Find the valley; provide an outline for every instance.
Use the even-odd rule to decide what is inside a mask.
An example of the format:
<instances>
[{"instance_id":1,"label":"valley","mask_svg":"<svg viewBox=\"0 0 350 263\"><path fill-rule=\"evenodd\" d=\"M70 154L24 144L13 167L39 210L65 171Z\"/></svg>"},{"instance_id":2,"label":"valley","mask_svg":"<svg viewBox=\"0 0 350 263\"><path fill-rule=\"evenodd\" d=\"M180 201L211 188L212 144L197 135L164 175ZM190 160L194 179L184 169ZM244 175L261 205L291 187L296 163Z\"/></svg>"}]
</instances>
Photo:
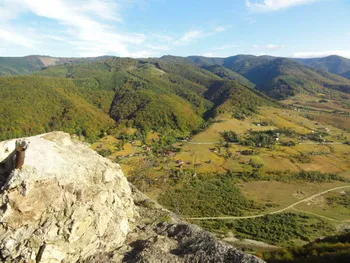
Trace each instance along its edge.
<instances>
[{"instance_id":1,"label":"valley","mask_svg":"<svg viewBox=\"0 0 350 263\"><path fill-rule=\"evenodd\" d=\"M248 251L252 253L267 253L271 247L285 248L305 245L318 238L343 233L350 229L349 199L350 195L350 97L349 92L350 80L337 74L307 67L290 59L264 56L259 57L239 55L231 58L179 57L166 56L161 58L137 59L109 57L82 59L39 59L47 64L41 68L36 68L39 62L32 57L28 60L35 62L33 66L27 68L28 57L19 69L13 69L14 62L1 66L10 70L3 71L3 75L28 74L24 76L0 76L0 95L4 102L0 106L0 136L2 140L59 130L74 134L76 139L90 143L93 150L119 164L130 182L147 195L191 223L198 224L223 239L234 239L236 244L248 242ZM253 245L246 240L256 240L257 247ZM270 244L266 249L259 242Z\"/></svg>"}]
</instances>

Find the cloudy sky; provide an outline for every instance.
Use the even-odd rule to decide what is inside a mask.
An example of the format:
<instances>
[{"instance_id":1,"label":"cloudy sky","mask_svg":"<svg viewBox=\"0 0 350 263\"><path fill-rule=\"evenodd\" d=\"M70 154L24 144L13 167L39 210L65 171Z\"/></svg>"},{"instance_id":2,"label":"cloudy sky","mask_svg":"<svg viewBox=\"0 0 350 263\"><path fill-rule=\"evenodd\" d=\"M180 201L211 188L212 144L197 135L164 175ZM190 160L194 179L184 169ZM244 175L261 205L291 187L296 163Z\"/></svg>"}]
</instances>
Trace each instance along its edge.
<instances>
[{"instance_id":1,"label":"cloudy sky","mask_svg":"<svg viewBox=\"0 0 350 263\"><path fill-rule=\"evenodd\" d=\"M0 0L0 56L21 56L33 54L72 57L109 55L135 57L157 57L168 54L185 56L189 55L228 56L239 54L252 54L257 55L268 54L276 56L299 57L319 57L335 54L350 58L350 0L204 0Z\"/></svg>"}]
</instances>

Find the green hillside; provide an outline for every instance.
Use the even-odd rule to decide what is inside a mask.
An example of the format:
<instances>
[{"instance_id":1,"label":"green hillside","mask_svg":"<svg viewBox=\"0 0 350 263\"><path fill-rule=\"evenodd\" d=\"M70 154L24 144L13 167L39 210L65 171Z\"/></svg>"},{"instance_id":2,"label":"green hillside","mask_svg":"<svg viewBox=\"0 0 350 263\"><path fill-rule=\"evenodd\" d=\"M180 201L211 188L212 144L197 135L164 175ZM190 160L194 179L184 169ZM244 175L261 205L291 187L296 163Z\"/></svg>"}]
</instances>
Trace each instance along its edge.
<instances>
[{"instance_id":1,"label":"green hillside","mask_svg":"<svg viewBox=\"0 0 350 263\"><path fill-rule=\"evenodd\" d=\"M209 72L190 65L182 67L178 64L169 64L162 62L158 62L151 60L139 60L123 58L111 58L100 62L63 65L48 68L36 74L42 75L71 78L77 86L89 89L115 93L113 101L110 99L110 116L119 123L128 123L138 128L147 130L151 129L158 130L174 130L183 133L187 133L194 129L203 122L202 115L212 104L201 96L207 89L203 84L208 84L210 80L220 78Z\"/></svg>"},{"instance_id":2,"label":"green hillside","mask_svg":"<svg viewBox=\"0 0 350 263\"><path fill-rule=\"evenodd\" d=\"M283 263L291 262L304 263L342 263L348 262L350 255L350 232L342 234L333 236L329 236L323 239L317 240L306 245L305 246L286 249L276 252L264 253L264 259L269 263L276 263L274 262Z\"/></svg>"},{"instance_id":3,"label":"green hillside","mask_svg":"<svg viewBox=\"0 0 350 263\"><path fill-rule=\"evenodd\" d=\"M9 119L17 120L20 116L19 111L14 111L2 120L6 134L2 137L9 137L35 134L55 129L61 129L73 133L84 134L91 139L95 138L114 123L143 130L152 130L160 132L172 131L176 134L187 135L196 130L210 117L223 113L232 114L235 118L242 119L257 112L258 107L267 105L280 106L276 102L259 92L260 91L273 98L282 99L301 93L312 94L320 93L332 96L339 96L345 92L349 92L350 81L342 77L323 71L316 71L296 63L289 59L276 58L265 56L258 57L243 55L222 59L209 59L202 57L185 58L168 56L157 59L139 59L108 57L85 59L61 59L53 65L36 72L30 77L2 78L1 91L9 97L21 95L17 103L25 110L31 104L23 103L23 94L31 94L32 90L39 102L38 107L45 108L50 99L53 106L48 112L38 111L37 115L40 121L31 126L22 120L19 126ZM91 113L79 115L84 108ZM203 65L211 63L220 63L223 65ZM3 104L2 109L5 113L7 105ZM22 91L26 86L30 87L27 91ZM41 57L40 59L53 59L49 57ZM37 94L47 94L43 98ZM34 109L28 111L34 115ZM39 59L36 55L31 59ZM202 68L197 66L201 63ZM44 103L45 107L39 104ZM62 106L66 104L70 107Z\"/></svg>"},{"instance_id":4,"label":"green hillside","mask_svg":"<svg viewBox=\"0 0 350 263\"><path fill-rule=\"evenodd\" d=\"M202 67L203 66L219 65L229 69L242 75L243 75L249 70L267 62L274 59L274 57L266 56L241 55L237 55L225 58L210 58L206 57L194 56L187 57L187 61L188 60L197 65Z\"/></svg>"},{"instance_id":5,"label":"green hillside","mask_svg":"<svg viewBox=\"0 0 350 263\"><path fill-rule=\"evenodd\" d=\"M257 91L253 89L248 88L235 81L215 81L207 91L204 95L210 101L214 102L214 107L211 114L215 116L222 113L228 113L232 114L238 118L244 119L245 117L257 112L259 106L267 105L278 106L278 104L266 96Z\"/></svg>"},{"instance_id":6,"label":"green hillside","mask_svg":"<svg viewBox=\"0 0 350 263\"><path fill-rule=\"evenodd\" d=\"M39 71L44 68L51 66L67 64L73 64L98 61L104 60L108 58L108 56L97 57L85 58L73 58L55 57L36 55L30 55L32 56L18 57L0 57L0 76L27 75Z\"/></svg>"},{"instance_id":7,"label":"green hillside","mask_svg":"<svg viewBox=\"0 0 350 263\"><path fill-rule=\"evenodd\" d=\"M119 125L137 128L141 130L152 130L160 132L172 131L176 134L182 134L187 135L200 127L207 118L221 112L227 112L244 116L254 113L259 105L267 105L272 102L260 93L250 88L254 85L242 76L223 67L209 67L212 72L201 68L183 59L174 57L164 57L160 59L107 58L103 60L61 64L44 68L25 80L23 84L33 88L39 85L35 92L50 93L44 97L46 99L39 99L40 103L46 103L53 94L62 96L62 88L66 94L74 94L74 96L68 96L70 100L68 104L77 107L76 112L82 107L89 107L93 114L106 114L98 120L108 119L107 124L111 124L108 114ZM6 126L11 129L6 137L19 134L22 129L24 134L33 134L47 131L53 129L61 129L73 132L82 133L81 129L96 127L87 137L96 137L101 130L105 130L102 124L95 125L95 121L91 121L91 125L86 123L82 125L70 125L67 120L76 118L79 116L67 116L67 110L62 108L62 99L58 100L51 99L53 106L50 112L40 113L41 124L37 127L23 126L15 128L13 122L7 122ZM2 93L6 90L16 97L19 88L14 83L21 82L21 77L2 82ZM54 115L55 124L47 127L42 123L49 123ZM23 108L30 107L24 103ZM60 109L64 112L59 115ZM47 90L42 91L46 86ZM31 90L27 90L28 95ZM77 101L81 101L78 106Z\"/></svg>"},{"instance_id":8,"label":"green hillside","mask_svg":"<svg viewBox=\"0 0 350 263\"><path fill-rule=\"evenodd\" d=\"M334 55L322 58L299 59L294 60L303 65L309 66L314 68L317 69L340 75L347 78L350 78L350 59Z\"/></svg>"},{"instance_id":9,"label":"green hillside","mask_svg":"<svg viewBox=\"0 0 350 263\"><path fill-rule=\"evenodd\" d=\"M213 65L209 66L203 66L203 68L211 72L224 79L229 80L234 80L243 85L248 87L253 88L255 87L255 84L250 81L241 75L222 66L216 65Z\"/></svg>"},{"instance_id":10,"label":"green hillside","mask_svg":"<svg viewBox=\"0 0 350 263\"><path fill-rule=\"evenodd\" d=\"M21 75L26 75L39 70L44 67L44 65L42 61L36 56L29 56L25 57L0 57L0 76Z\"/></svg>"},{"instance_id":11,"label":"green hillside","mask_svg":"<svg viewBox=\"0 0 350 263\"><path fill-rule=\"evenodd\" d=\"M349 93L350 89L350 82L342 76L333 74L321 69L315 69L305 66L286 58L278 58L267 56L238 55L233 57L223 58L189 57L186 58L191 62L208 69L215 68L219 75L224 76L232 72L240 74L251 82L255 84L257 89L265 93L272 98L283 99L301 93L311 94L322 93L334 96L338 94L333 90ZM229 71L220 70L219 66L223 67L229 70ZM242 83L243 80L235 79Z\"/></svg>"},{"instance_id":12,"label":"green hillside","mask_svg":"<svg viewBox=\"0 0 350 263\"><path fill-rule=\"evenodd\" d=\"M246 77L256 84L256 88L261 91L262 91L271 97L279 99L283 99L300 93L313 94L319 93L334 94L334 90L345 92L348 92L350 87L350 82L344 78L330 74L325 72L319 73L308 68L304 67L289 59L277 58L250 70L244 75Z\"/></svg>"},{"instance_id":13,"label":"green hillside","mask_svg":"<svg viewBox=\"0 0 350 263\"><path fill-rule=\"evenodd\" d=\"M2 99L0 110L0 140L11 138L38 134L56 130L60 130L72 133L83 135L91 141L101 136L114 125L113 120L100 109L84 98L94 95L82 91L76 87L71 79L63 79L47 77L21 76L19 77L0 77L0 96Z\"/></svg>"}]
</instances>

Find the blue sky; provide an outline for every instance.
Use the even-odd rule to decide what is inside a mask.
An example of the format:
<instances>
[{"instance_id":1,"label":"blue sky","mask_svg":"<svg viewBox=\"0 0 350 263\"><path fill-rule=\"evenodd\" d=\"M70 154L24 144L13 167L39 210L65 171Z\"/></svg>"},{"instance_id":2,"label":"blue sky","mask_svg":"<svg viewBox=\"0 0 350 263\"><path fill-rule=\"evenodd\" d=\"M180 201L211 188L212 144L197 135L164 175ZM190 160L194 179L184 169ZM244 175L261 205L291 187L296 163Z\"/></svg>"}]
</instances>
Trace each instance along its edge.
<instances>
[{"instance_id":1,"label":"blue sky","mask_svg":"<svg viewBox=\"0 0 350 263\"><path fill-rule=\"evenodd\" d=\"M270 55L292 57L319 57L335 54L350 58L350 0L192 0L0 0L0 56L21 56L34 54L71 57L109 55L135 57L157 57L168 54L184 56L193 55L215 56L224 57L239 54Z\"/></svg>"}]
</instances>

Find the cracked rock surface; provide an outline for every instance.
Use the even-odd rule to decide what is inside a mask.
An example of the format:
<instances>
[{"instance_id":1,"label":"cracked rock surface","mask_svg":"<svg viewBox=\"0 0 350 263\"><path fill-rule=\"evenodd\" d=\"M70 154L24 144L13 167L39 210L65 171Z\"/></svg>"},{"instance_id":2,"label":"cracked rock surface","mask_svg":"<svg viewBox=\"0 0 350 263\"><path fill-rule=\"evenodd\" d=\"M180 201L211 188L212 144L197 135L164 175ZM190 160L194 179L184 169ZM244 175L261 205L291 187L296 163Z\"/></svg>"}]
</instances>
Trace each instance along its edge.
<instances>
[{"instance_id":1,"label":"cracked rock surface","mask_svg":"<svg viewBox=\"0 0 350 263\"><path fill-rule=\"evenodd\" d=\"M153 201L128 183L119 166L90 149L88 145L72 139L68 134L61 132L54 132L32 137L25 139L29 146L25 153L24 165L21 169L13 170L16 140L0 142L0 183L2 187L0 193L0 262L33 262L56 263L60 262L103 263L107 262L170 263L210 262L235 263L260 263L264 261L254 256L246 254L223 242L219 241L209 233L194 225L187 224L174 214Z\"/></svg>"},{"instance_id":2,"label":"cracked rock surface","mask_svg":"<svg viewBox=\"0 0 350 263\"><path fill-rule=\"evenodd\" d=\"M70 135L60 132L54 132L48 134L27 138L31 146L26 150L26 158L22 170L15 170L9 175L0 195L1 208L0 221L0 255L3 262L75 262L86 258L98 252L110 252L122 246L131 227L134 216L134 206L129 185L118 164L113 163L90 149L87 145L71 139ZM0 151L6 148L7 153L12 152L15 146L15 140L0 143Z\"/></svg>"}]
</instances>

